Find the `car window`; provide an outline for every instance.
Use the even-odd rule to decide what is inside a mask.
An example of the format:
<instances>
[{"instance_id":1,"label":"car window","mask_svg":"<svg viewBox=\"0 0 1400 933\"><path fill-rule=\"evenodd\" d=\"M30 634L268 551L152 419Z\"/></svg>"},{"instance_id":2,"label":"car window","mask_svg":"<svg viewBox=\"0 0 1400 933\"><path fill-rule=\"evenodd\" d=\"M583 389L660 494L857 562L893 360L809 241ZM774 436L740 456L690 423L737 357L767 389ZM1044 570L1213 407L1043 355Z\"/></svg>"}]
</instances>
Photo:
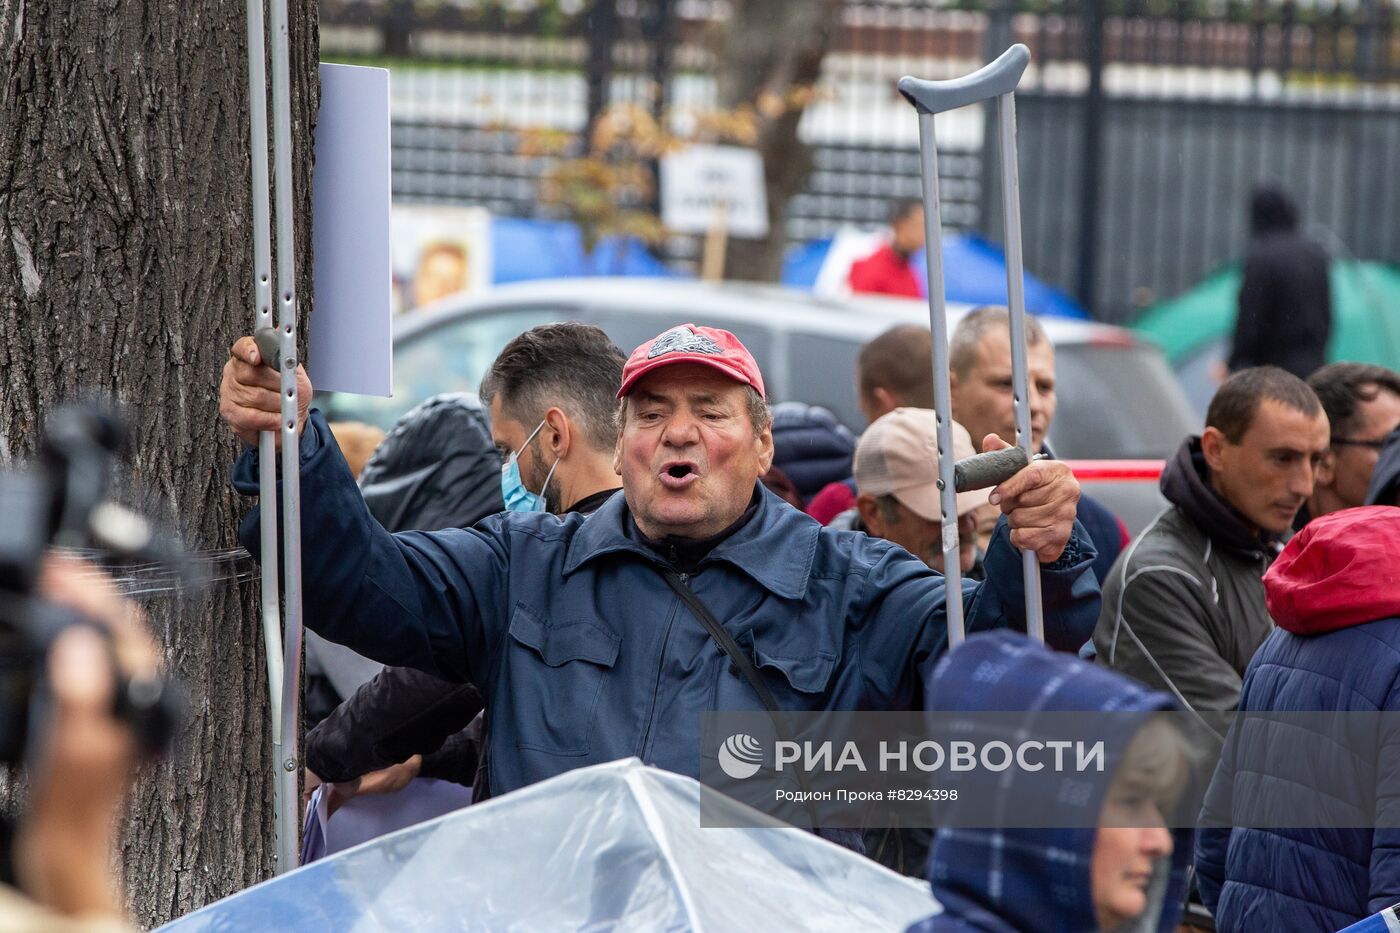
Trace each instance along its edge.
<instances>
[{"instance_id":1,"label":"car window","mask_svg":"<svg viewBox=\"0 0 1400 933\"><path fill-rule=\"evenodd\" d=\"M460 317L397 342L394 349L393 397L385 398L338 393L319 404L326 410L328 419L365 421L387 430L405 413L430 397L445 392L477 392L486 370L509 341L524 331L540 324L578 319L573 309L558 307L510 308L487 314Z\"/></svg>"},{"instance_id":2,"label":"car window","mask_svg":"<svg viewBox=\"0 0 1400 933\"><path fill-rule=\"evenodd\" d=\"M1050 442L1056 456L1067 459L1168 459L1185 436L1199 431L1194 414L1159 351L1146 347L1082 343L1061 345L1056 348L1057 411L1050 432Z\"/></svg>"},{"instance_id":3,"label":"car window","mask_svg":"<svg viewBox=\"0 0 1400 933\"><path fill-rule=\"evenodd\" d=\"M737 323L727 320L707 320L700 316L691 321L683 314L665 310L649 311L622 311L603 308L590 308L591 315L587 321L601 328L625 354L629 354L637 347L673 327L686 323L723 328L734 333L754 357L763 373L767 375L772 353L772 338L770 329L760 324Z\"/></svg>"},{"instance_id":4,"label":"car window","mask_svg":"<svg viewBox=\"0 0 1400 933\"><path fill-rule=\"evenodd\" d=\"M798 333L788 336L787 386L782 390L783 400L799 401L828 408L844 424L857 434L864 430L865 420L858 407L855 386L856 361L861 345L856 339Z\"/></svg>"}]
</instances>

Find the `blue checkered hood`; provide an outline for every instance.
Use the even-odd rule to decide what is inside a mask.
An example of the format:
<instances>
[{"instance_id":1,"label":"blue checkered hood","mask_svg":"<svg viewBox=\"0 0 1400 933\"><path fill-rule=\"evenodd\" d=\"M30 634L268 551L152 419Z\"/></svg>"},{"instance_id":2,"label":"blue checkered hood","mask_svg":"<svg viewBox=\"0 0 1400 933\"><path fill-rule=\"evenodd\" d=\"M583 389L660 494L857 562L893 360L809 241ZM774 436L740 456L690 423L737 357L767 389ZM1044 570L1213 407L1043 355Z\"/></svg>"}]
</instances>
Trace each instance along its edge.
<instances>
[{"instance_id":1,"label":"blue checkered hood","mask_svg":"<svg viewBox=\"0 0 1400 933\"><path fill-rule=\"evenodd\" d=\"M944 828L937 832L928 867L929 881L945 912L910 929L922 933L951 930L1092 932L1098 926L1091 896L1090 869L1095 829L976 830ZM1046 648L1020 635L1004 631L973 636L937 664L928 684L928 709L952 711L1141 711L1142 717L1105 717L1129 737L1151 712L1176 708L1168 695L1151 691L1123 676ZM1184 903L1186 870L1192 850L1190 830L1173 831L1174 849L1169 864L1161 866L1149 900L1148 916L1132 930L1174 930ZM1046 800L1046 807L1082 807L1082 819L1065 821L1087 827L1096 824L1117 759L1111 753L1095 792L1077 800ZM1127 743L1109 741L1110 749ZM1005 792L1017 792L1013 784Z\"/></svg>"}]
</instances>

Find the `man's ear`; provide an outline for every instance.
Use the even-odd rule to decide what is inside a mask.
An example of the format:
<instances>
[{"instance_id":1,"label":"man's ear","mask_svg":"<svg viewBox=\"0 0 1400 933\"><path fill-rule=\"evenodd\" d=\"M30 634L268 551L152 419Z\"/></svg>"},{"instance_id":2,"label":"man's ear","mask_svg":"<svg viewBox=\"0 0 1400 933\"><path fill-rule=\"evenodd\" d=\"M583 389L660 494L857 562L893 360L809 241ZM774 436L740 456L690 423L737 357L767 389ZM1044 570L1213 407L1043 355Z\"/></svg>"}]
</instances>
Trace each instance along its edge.
<instances>
[{"instance_id":1,"label":"man's ear","mask_svg":"<svg viewBox=\"0 0 1400 933\"><path fill-rule=\"evenodd\" d=\"M1223 456L1224 447L1229 443L1223 432L1214 427L1206 427L1202 435L1202 451L1210 470L1214 473L1219 473L1224 469Z\"/></svg>"},{"instance_id":2,"label":"man's ear","mask_svg":"<svg viewBox=\"0 0 1400 933\"><path fill-rule=\"evenodd\" d=\"M1329 447L1320 460L1314 475L1314 487L1331 487L1336 480L1335 469L1335 452L1333 448Z\"/></svg>"},{"instance_id":3,"label":"man's ear","mask_svg":"<svg viewBox=\"0 0 1400 933\"><path fill-rule=\"evenodd\" d=\"M902 406L902 401L885 387L877 386L871 391L875 400L877 409L882 415Z\"/></svg>"},{"instance_id":4,"label":"man's ear","mask_svg":"<svg viewBox=\"0 0 1400 933\"><path fill-rule=\"evenodd\" d=\"M572 425L566 413L558 407L550 407L544 415L545 427L542 432L545 436L541 439L544 446L550 449L554 458L563 459L567 457L572 443Z\"/></svg>"},{"instance_id":5,"label":"man's ear","mask_svg":"<svg viewBox=\"0 0 1400 933\"><path fill-rule=\"evenodd\" d=\"M873 537L884 537L885 530L880 509L875 496L869 493L861 493L856 496L855 504L862 523L869 534Z\"/></svg>"},{"instance_id":6,"label":"man's ear","mask_svg":"<svg viewBox=\"0 0 1400 933\"><path fill-rule=\"evenodd\" d=\"M771 469L774 457L774 448L771 425L755 436L755 442L758 448L758 476L762 477Z\"/></svg>"}]
</instances>

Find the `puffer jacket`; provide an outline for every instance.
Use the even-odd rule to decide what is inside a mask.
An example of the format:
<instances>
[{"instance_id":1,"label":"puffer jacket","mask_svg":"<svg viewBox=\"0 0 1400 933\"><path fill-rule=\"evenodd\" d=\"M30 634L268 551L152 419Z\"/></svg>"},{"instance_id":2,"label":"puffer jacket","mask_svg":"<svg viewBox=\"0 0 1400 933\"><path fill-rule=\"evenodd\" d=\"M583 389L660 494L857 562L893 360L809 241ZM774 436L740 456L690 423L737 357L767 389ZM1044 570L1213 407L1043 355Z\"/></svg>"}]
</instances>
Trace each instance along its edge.
<instances>
[{"instance_id":1,"label":"puffer jacket","mask_svg":"<svg viewBox=\"0 0 1400 933\"><path fill-rule=\"evenodd\" d=\"M1400 712L1400 508L1363 506L1315 518L1289 544L1264 580L1269 610L1279 626L1249 665L1240 704L1241 717L1232 729L1204 803L1196 855L1200 892L1222 931L1335 931L1400 901L1400 828L1400 815L1400 743L1386 727L1386 718L1372 714ZM1367 729L1361 740L1339 745L1336 733L1322 734L1319 718L1284 721L1288 741L1279 741L1274 721L1243 714L1268 712L1353 711L1347 729ZM1259 820L1241 817L1241 808L1266 807L1268 811L1292 814L1314 812L1323 797L1332 829L1228 828L1233 820L1258 828Z\"/></svg>"},{"instance_id":2,"label":"puffer jacket","mask_svg":"<svg viewBox=\"0 0 1400 933\"><path fill-rule=\"evenodd\" d=\"M1098 662L1171 694L1187 708L1200 712L1234 710L1246 666L1273 627L1264 605L1262 577L1277 552L1278 541L1260 535L1207 482L1207 470L1198 437L1187 438L1162 473L1161 490L1173 507L1160 514L1119 558L1103 588L1103 601L1093 638Z\"/></svg>"},{"instance_id":3,"label":"puffer jacket","mask_svg":"<svg viewBox=\"0 0 1400 933\"><path fill-rule=\"evenodd\" d=\"M827 409L798 402L781 402L772 407L772 430L774 453L773 465L782 470L796 488L804 503L829 484L846 480L852 475L852 463L857 437Z\"/></svg>"},{"instance_id":4,"label":"puffer jacket","mask_svg":"<svg viewBox=\"0 0 1400 933\"><path fill-rule=\"evenodd\" d=\"M985 794L1016 795L1006 809L1041 808L1064 815L1063 828L938 829L927 874L943 911L910 928L909 933L1091 933L1099 928L1092 892L1091 866L1099 816L1122 750L1152 713L1176 708L1171 698L1125 678L1006 631L975 635L945 657L934 670L928 690L930 710L993 712L1025 711L1028 723L1037 713L1071 712L1102 713L1104 728L1122 731L1118 736L1103 735L1109 749L1107 766L1088 783L1077 774L1072 782L989 780L985 774L967 779L979 811L988 806ZM1130 924L1133 931L1174 931L1184 904L1187 868L1191 855L1191 830L1172 830L1172 853L1158 860L1145 914Z\"/></svg>"}]
</instances>

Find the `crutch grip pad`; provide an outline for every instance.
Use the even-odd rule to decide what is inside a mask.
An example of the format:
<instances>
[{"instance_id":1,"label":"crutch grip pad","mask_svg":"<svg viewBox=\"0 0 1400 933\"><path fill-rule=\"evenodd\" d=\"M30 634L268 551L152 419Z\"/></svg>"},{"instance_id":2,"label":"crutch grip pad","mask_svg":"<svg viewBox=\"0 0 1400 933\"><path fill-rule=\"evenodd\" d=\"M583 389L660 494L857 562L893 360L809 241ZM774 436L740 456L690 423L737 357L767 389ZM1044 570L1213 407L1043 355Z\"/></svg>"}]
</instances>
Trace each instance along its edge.
<instances>
[{"instance_id":1,"label":"crutch grip pad","mask_svg":"<svg viewBox=\"0 0 1400 933\"><path fill-rule=\"evenodd\" d=\"M261 359L265 365L280 372L280 338L277 329L273 327L264 327L257 330L253 336Z\"/></svg>"},{"instance_id":2,"label":"crutch grip pad","mask_svg":"<svg viewBox=\"0 0 1400 933\"><path fill-rule=\"evenodd\" d=\"M1012 447L975 455L954 464L954 490L959 493L996 486L1009 479L1030 464L1026 453L1021 447Z\"/></svg>"},{"instance_id":3,"label":"crutch grip pad","mask_svg":"<svg viewBox=\"0 0 1400 933\"><path fill-rule=\"evenodd\" d=\"M905 76L899 80L897 87L902 96L921 113L941 113L1014 92L1030 60L1030 52L1026 46L1018 43L1012 46L995 60L972 74L946 80L928 80Z\"/></svg>"}]
</instances>

